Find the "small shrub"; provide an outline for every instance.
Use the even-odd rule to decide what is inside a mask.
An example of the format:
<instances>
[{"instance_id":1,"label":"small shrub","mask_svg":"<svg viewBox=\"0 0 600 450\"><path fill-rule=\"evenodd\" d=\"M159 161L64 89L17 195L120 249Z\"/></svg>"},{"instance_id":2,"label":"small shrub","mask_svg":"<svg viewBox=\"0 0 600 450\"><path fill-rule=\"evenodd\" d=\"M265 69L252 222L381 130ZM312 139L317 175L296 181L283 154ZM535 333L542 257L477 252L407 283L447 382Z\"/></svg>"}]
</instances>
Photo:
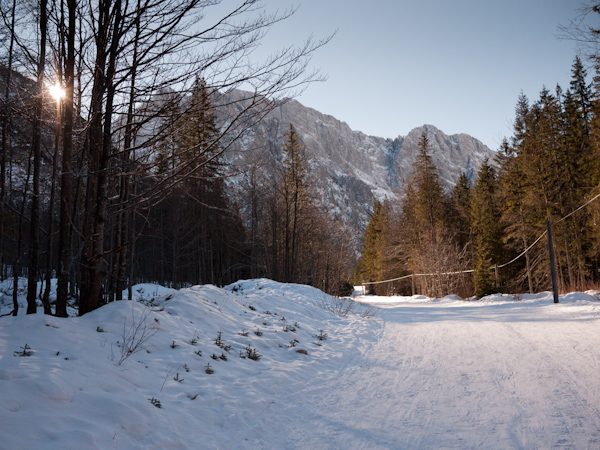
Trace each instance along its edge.
<instances>
[{"instance_id":1,"label":"small shrub","mask_svg":"<svg viewBox=\"0 0 600 450\"><path fill-rule=\"evenodd\" d=\"M198 350L193 353L200 357L202 357L202 351L200 350Z\"/></svg>"},{"instance_id":2,"label":"small shrub","mask_svg":"<svg viewBox=\"0 0 600 450\"><path fill-rule=\"evenodd\" d=\"M242 330L241 330L240 334L239 332L240 335L245 337L248 336L249 333L248 330L244 329Z\"/></svg>"},{"instance_id":3,"label":"small shrub","mask_svg":"<svg viewBox=\"0 0 600 450\"><path fill-rule=\"evenodd\" d=\"M176 375L173 379L173 380L178 382L180 383L185 380L180 378L179 379L179 375L177 372Z\"/></svg>"},{"instance_id":4,"label":"small shrub","mask_svg":"<svg viewBox=\"0 0 600 450\"><path fill-rule=\"evenodd\" d=\"M179 347L179 345L175 343L174 339L172 343L170 346L173 350L174 349L178 347Z\"/></svg>"},{"instance_id":5,"label":"small shrub","mask_svg":"<svg viewBox=\"0 0 600 450\"><path fill-rule=\"evenodd\" d=\"M261 332L259 328L257 328L254 332L254 334L258 336L262 336L263 335L262 330Z\"/></svg>"},{"instance_id":6,"label":"small shrub","mask_svg":"<svg viewBox=\"0 0 600 450\"><path fill-rule=\"evenodd\" d=\"M153 397L148 399L151 404L158 408L162 408L161 402L157 399Z\"/></svg>"},{"instance_id":7,"label":"small shrub","mask_svg":"<svg viewBox=\"0 0 600 450\"><path fill-rule=\"evenodd\" d=\"M155 306L155 298L147 299L143 297L140 297L138 300L139 303L147 307L151 308Z\"/></svg>"},{"instance_id":8,"label":"small shrub","mask_svg":"<svg viewBox=\"0 0 600 450\"><path fill-rule=\"evenodd\" d=\"M14 351L14 356L24 357L28 357L32 355L35 352L31 351L31 348L27 343L23 346L25 347L19 347L23 350L21 351Z\"/></svg>"},{"instance_id":9,"label":"small shrub","mask_svg":"<svg viewBox=\"0 0 600 450\"><path fill-rule=\"evenodd\" d=\"M323 341L327 339L328 337L327 333L324 333L324 330L319 330L319 334L314 336L315 337L320 341Z\"/></svg>"},{"instance_id":10,"label":"small shrub","mask_svg":"<svg viewBox=\"0 0 600 450\"><path fill-rule=\"evenodd\" d=\"M182 365L178 366L172 363L168 365L165 371L166 374L162 385L160 391L162 392L168 378L174 374L176 373L176 375L173 379L180 382L184 380L183 379L179 379L179 376L177 372L182 366Z\"/></svg>"},{"instance_id":11,"label":"small shrub","mask_svg":"<svg viewBox=\"0 0 600 450\"><path fill-rule=\"evenodd\" d=\"M261 359L262 355L259 354L257 350L249 346L248 345L245 349L246 353L245 357L246 357L255 361L257 361Z\"/></svg>"},{"instance_id":12,"label":"small shrub","mask_svg":"<svg viewBox=\"0 0 600 450\"><path fill-rule=\"evenodd\" d=\"M132 304L132 309L131 318L129 322L126 317L124 321L122 338L123 344L121 345L117 342L118 347L120 350L120 357L117 363L119 366L131 355L146 349L146 344L158 331L157 320L150 324L147 323L151 310L147 308L136 318Z\"/></svg>"},{"instance_id":13,"label":"small shrub","mask_svg":"<svg viewBox=\"0 0 600 450\"><path fill-rule=\"evenodd\" d=\"M213 374L214 372L214 370L210 367L210 363L208 363L205 369L205 372L208 374Z\"/></svg>"},{"instance_id":14,"label":"small shrub","mask_svg":"<svg viewBox=\"0 0 600 450\"><path fill-rule=\"evenodd\" d=\"M220 330L217 335L217 338L215 339L214 340L215 345L219 346L217 347L222 347L223 345L222 337L222 333Z\"/></svg>"}]
</instances>

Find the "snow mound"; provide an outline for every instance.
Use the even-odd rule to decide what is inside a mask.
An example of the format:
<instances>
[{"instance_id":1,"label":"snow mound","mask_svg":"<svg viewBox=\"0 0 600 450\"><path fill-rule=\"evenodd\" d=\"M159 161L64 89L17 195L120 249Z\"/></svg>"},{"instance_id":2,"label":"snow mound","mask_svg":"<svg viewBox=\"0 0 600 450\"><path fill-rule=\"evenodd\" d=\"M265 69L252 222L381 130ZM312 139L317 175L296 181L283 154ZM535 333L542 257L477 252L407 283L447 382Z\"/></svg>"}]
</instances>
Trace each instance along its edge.
<instances>
[{"instance_id":1,"label":"snow mound","mask_svg":"<svg viewBox=\"0 0 600 450\"><path fill-rule=\"evenodd\" d=\"M334 377L352 358L374 342L381 322L352 316L339 317L318 307L318 301L330 297L315 288L260 279L241 281L222 289L209 285L174 290L150 284L137 285L133 289L137 301L112 302L82 317L60 318L39 314L0 318L0 421L3 425L2 449L64 449L231 448L256 415L309 385Z\"/></svg>"}]
</instances>

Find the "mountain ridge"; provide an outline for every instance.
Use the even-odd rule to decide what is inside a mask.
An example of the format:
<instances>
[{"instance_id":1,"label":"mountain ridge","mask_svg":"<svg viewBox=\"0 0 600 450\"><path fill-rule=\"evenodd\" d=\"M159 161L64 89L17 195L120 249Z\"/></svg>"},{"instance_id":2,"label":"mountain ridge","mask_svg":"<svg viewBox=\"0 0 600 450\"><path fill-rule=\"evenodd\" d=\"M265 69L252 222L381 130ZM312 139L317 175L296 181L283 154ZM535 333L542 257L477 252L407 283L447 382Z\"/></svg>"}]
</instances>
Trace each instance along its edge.
<instances>
[{"instance_id":1,"label":"mountain ridge","mask_svg":"<svg viewBox=\"0 0 600 450\"><path fill-rule=\"evenodd\" d=\"M432 158L439 170L441 180L446 189L450 190L464 171L473 180L477 169L486 158L493 159L494 152L477 139L465 133L447 135L433 125L427 124L413 129L407 135L390 138L371 136L357 130L352 130L347 123L313 108L302 105L299 101L292 99L285 102L266 115L264 119L253 127L248 137L235 145L233 151L229 152L229 160L235 165L248 163L248 155L258 152L256 159L264 161L268 158L279 158L291 123L302 140L322 206L348 224L358 240L367 225L374 200L397 199L410 177L418 151L418 142L424 130L430 141ZM235 92L228 95L240 96L244 94Z\"/></svg>"}]
</instances>

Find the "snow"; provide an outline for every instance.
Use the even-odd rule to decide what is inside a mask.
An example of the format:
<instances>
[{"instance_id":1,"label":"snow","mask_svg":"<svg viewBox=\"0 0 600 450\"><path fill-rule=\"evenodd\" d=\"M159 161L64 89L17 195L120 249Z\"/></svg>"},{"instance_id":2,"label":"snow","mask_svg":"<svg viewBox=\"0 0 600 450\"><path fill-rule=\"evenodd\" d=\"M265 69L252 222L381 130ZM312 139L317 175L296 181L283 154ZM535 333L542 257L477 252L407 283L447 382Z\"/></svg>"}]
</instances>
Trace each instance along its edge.
<instances>
[{"instance_id":1,"label":"snow","mask_svg":"<svg viewBox=\"0 0 600 450\"><path fill-rule=\"evenodd\" d=\"M140 301L116 301L84 316L65 319L40 314L0 318L0 449L391 449L464 449L468 448L501 449L600 448L600 304L598 291L562 295L555 305L550 292L521 296L495 295L469 302L450 296L444 298L356 296L364 307L342 318L322 307L339 302L314 288L262 279L241 281L221 289L207 284L177 291L153 285L138 285L133 289ZM149 340L118 364L137 324L138 335L145 330ZM372 306L380 308L374 317L360 316ZM262 356L257 360L241 357L252 349ZM215 373L206 373L208 363ZM223 344L215 345L220 334Z\"/></svg>"}]
</instances>

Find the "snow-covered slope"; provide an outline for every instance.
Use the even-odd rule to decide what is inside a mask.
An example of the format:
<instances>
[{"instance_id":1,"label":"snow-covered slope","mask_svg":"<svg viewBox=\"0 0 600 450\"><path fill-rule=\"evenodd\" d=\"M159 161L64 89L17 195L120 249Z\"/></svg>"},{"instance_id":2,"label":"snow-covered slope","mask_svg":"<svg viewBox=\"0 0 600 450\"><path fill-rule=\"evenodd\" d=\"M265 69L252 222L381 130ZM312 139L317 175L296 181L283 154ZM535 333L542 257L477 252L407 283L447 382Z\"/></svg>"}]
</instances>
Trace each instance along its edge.
<instances>
[{"instance_id":1,"label":"snow-covered slope","mask_svg":"<svg viewBox=\"0 0 600 450\"><path fill-rule=\"evenodd\" d=\"M375 318L339 317L321 308L324 302L335 305L335 300L312 287L261 280L242 281L221 289L209 285L174 291L150 285L137 286L134 292L143 303L124 301L112 303L84 316L62 319L41 314L0 318L0 446L3 450L52 449L367 449L499 449L598 448L600 441L600 379L598 375L600 311L599 292L563 294L555 305L550 293L519 297L497 295L470 302L451 297L433 300L423 297L358 297L366 309L373 304L380 308ZM144 330L154 335L119 364L127 343L136 342ZM260 357L257 361L247 357L254 349ZM130 339L138 324L136 339Z\"/></svg>"},{"instance_id":2,"label":"snow-covered slope","mask_svg":"<svg viewBox=\"0 0 600 450\"><path fill-rule=\"evenodd\" d=\"M306 387L330 378L374 340L378 325L358 316L339 317L319 307L334 299L312 287L277 283L267 280L240 281L224 289L208 285L175 291L150 285L139 285L134 288L135 296L144 302L114 302L80 318L62 319L42 314L0 318L0 448L4 450L75 449L207 449L230 448L274 402L285 402L288 397ZM11 310L5 305L2 314Z\"/></svg>"}]
</instances>

